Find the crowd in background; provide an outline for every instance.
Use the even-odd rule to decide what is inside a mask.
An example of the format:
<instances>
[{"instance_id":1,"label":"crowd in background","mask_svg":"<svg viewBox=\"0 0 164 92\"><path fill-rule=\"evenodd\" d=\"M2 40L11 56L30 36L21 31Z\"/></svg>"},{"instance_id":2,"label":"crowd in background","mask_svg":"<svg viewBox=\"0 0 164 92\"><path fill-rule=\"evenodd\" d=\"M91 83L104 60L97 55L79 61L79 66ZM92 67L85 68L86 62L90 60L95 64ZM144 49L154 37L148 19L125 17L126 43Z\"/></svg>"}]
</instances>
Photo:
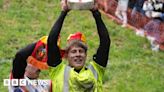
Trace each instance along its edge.
<instances>
[{"instance_id":1,"label":"crowd in background","mask_svg":"<svg viewBox=\"0 0 164 92\"><path fill-rule=\"evenodd\" d=\"M164 37L161 36L164 35L163 26L162 26L164 22L164 0L105 0L103 1L107 4L102 7L101 6L99 7L103 9L104 7L105 12L113 16L114 16L120 20L122 24L122 27L126 27L125 25L129 24L132 26L136 28L135 31L137 35L144 36L146 35L147 39L150 41L152 50L159 51L157 50L161 47L159 46L164 46L164 39L163 41ZM123 13L118 13L118 9L124 10L123 11ZM127 6L129 8L124 8ZM102 2L101 0L100 3ZM123 8L120 8L121 7Z\"/></svg>"},{"instance_id":2,"label":"crowd in background","mask_svg":"<svg viewBox=\"0 0 164 92\"><path fill-rule=\"evenodd\" d=\"M137 11L146 16L150 18L153 18L161 20L159 21L164 21L164 0L131 0L133 1L129 1L129 7L133 9L132 13L133 15L135 11Z\"/></svg>"},{"instance_id":3,"label":"crowd in background","mask_svg":"<svg viewBox=\"0 0 164 92\"><path fill-rule=\"evenodd\" d=\"M156 50L155 51L159 49L160 35L161 35L160 32L160 26L159 26L161 22L164 22L164 0L136 0L134 3L130 2L129 5L132 10L131 15L133 17L135 17L135 13L138 12L142 15L139 17L145 17L145 16L149 18L150 20L142 27L140 27L138 32L142 33L146 33L147 35L148 40L150 41L152 50ZM133 5L130 4L135 4Z\"/></svg>"}]
</instances>

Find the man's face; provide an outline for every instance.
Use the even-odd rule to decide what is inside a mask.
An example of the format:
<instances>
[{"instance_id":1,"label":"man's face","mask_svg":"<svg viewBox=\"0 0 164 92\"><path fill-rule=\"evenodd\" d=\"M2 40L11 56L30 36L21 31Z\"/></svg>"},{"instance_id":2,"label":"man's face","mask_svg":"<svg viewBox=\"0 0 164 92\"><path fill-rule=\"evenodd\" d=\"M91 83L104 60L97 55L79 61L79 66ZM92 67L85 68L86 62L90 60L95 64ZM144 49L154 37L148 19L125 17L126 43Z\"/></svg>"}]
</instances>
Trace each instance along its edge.
<instances>
[{"instance_id":1,"label":"man's face","mask_svg":"<svg viewBox=\"0 0 164 92\"><path fill-rule=\"evenodd\" d=\"M27 64L26 69L26 76L29 78L34 79L38 78L40 73L40 69L37 68L30 64Z\"/></svg>"},{"instance_id":2,"label":"man's face","mask_svg":"<svg viewBox=\"0 0 164 92\"><path fill-rule=\"evenodd\" d=\"M74 46L70 47L70 50L68 51L67 58L69 62L69 64L70 66L75 68L77 70L81 69L84 65L85 63L87 54L86 53L84 49L80 47L76 46Z\"/></svg>"}]
</instances>

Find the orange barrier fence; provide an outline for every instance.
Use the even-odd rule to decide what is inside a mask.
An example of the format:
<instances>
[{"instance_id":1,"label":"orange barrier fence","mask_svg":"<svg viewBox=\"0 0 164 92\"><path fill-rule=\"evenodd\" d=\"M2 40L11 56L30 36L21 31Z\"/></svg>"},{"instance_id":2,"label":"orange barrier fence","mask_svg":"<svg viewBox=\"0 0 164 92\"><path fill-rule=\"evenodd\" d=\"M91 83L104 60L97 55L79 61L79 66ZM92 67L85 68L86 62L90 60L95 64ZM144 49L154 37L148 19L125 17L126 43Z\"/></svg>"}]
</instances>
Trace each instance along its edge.
<instances>
[{"instance_id":1,"label":"orange barrier fence","mask_svg":"<svg viewBox=\"0 0 164 92\"><path fill-rule=\"evenodd\" d=\"M128 24L131 28L136 29L144 28L145 25L153 19L151 19L143 15L139 12L137 12L136 11L135 16L131 16L132 9L130 8L128 8L127 14L128 20ZM100 9L111 18L116 20L118 23L118 20L115 15L115 11L117 7L117 1L115 0L98 0L98 4L99 8ZM158 26L159 28L158 29L160 33L158 34L160 35L158 40L156 41L159 43L160 47L160 49L164 51L164 22L160 22L159 26Z\"/></svg>"}]
</instances>

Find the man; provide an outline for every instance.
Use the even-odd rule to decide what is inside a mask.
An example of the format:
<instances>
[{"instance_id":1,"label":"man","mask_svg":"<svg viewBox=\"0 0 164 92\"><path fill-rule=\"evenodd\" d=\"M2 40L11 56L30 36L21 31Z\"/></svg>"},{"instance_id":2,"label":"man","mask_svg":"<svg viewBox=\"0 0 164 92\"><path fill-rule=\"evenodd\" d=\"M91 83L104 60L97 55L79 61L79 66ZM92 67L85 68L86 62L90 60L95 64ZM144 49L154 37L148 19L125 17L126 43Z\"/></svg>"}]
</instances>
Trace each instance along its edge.
<instances>
[{"instance_id":1,"label":"man","mask_svg":"<svg viewBox=\"0 0 164 92\"><path fill-rule=\"evenodd\" d=\"M141 13L143 16L145 12L144 11L142 8L145 0L137 0L134 5L133 9L132 10L131 16L133 16L134 17L136 13L137 12Z\"/></svg>"},{"instance_id":2,"label":"man","mask_svg":"<svg viewBox=\"0 0 164 92\"><path fill-rule=\"evenodd\" d=\"M110 40L107 29L106 28L101 18L101 15L99 11L94 7L91 11L96 22L97 27L99 36L100 38L100 44L98 49L96 53L93 57L93 61L89 62L89 66L85 66L87 54L87 47L85 37L82 33L78 32L69 36L67 40L67 45L65 49L65 56L68 61L68 65L65 65L62 61L59 48L57 45L57 40L58 36L60 33L65 17L67 14L69 10L66 3L62 3L62 11L58 19L51 30L51 31L48 38L48 60L47 62L49 66L51 81L52 79L52 90L55 92L91 92L103 92L102 85L102 79L104 74L105 68L107 64L109 52L110 44Z\"/></svg>"},{"instance_id":3,"label":"man","mask_svg":"<svg viewBox=\"0 0 164 92\"><path fill-rule=\"evenodd\" d=\"M48 69L47 60L47 49L46 51L47 45L47 36L43 36L41 39L36 42L31 44L17 52L13 61L13 67L11 75L11 79L24 79L26 80L26 84L27 85L23 86L20 85L16 87L10 86L9 88L9 92L50 92L51 90L51 82L49 81L44 81L49 83L45 84L45 85L38 84L34 85L32 83L38 79L39 75L41 70L45 70Z\"/></svg>"}]
</instances>

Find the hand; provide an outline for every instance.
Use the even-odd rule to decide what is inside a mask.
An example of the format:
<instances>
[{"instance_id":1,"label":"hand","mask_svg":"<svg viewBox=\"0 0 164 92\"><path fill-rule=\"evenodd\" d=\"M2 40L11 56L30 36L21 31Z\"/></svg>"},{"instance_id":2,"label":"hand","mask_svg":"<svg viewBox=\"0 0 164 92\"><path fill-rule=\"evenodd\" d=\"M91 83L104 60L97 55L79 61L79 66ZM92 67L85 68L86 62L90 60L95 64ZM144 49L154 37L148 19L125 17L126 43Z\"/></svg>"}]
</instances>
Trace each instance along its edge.
<instances>
[{"instance_id":1,"label":"hand","mask_svg":"<svg viewBox=\"0 0 164 92\"><path fill-rule=\"evenodd\" d=\"M70 10L67 3L67 0L61 0L61 6L62 10L68 12Z\"/></svg>"},{"instance_id":2,"label":"hand","mask_svg":"<svg viewBox=\"0 0 164 92\"><path fill-rule=\"evenodd\" d=\"M91 11L95 11L98 10L98 0L94 0L94 5L92 9L91 10Z\"/></svg>"}]
</instances>

